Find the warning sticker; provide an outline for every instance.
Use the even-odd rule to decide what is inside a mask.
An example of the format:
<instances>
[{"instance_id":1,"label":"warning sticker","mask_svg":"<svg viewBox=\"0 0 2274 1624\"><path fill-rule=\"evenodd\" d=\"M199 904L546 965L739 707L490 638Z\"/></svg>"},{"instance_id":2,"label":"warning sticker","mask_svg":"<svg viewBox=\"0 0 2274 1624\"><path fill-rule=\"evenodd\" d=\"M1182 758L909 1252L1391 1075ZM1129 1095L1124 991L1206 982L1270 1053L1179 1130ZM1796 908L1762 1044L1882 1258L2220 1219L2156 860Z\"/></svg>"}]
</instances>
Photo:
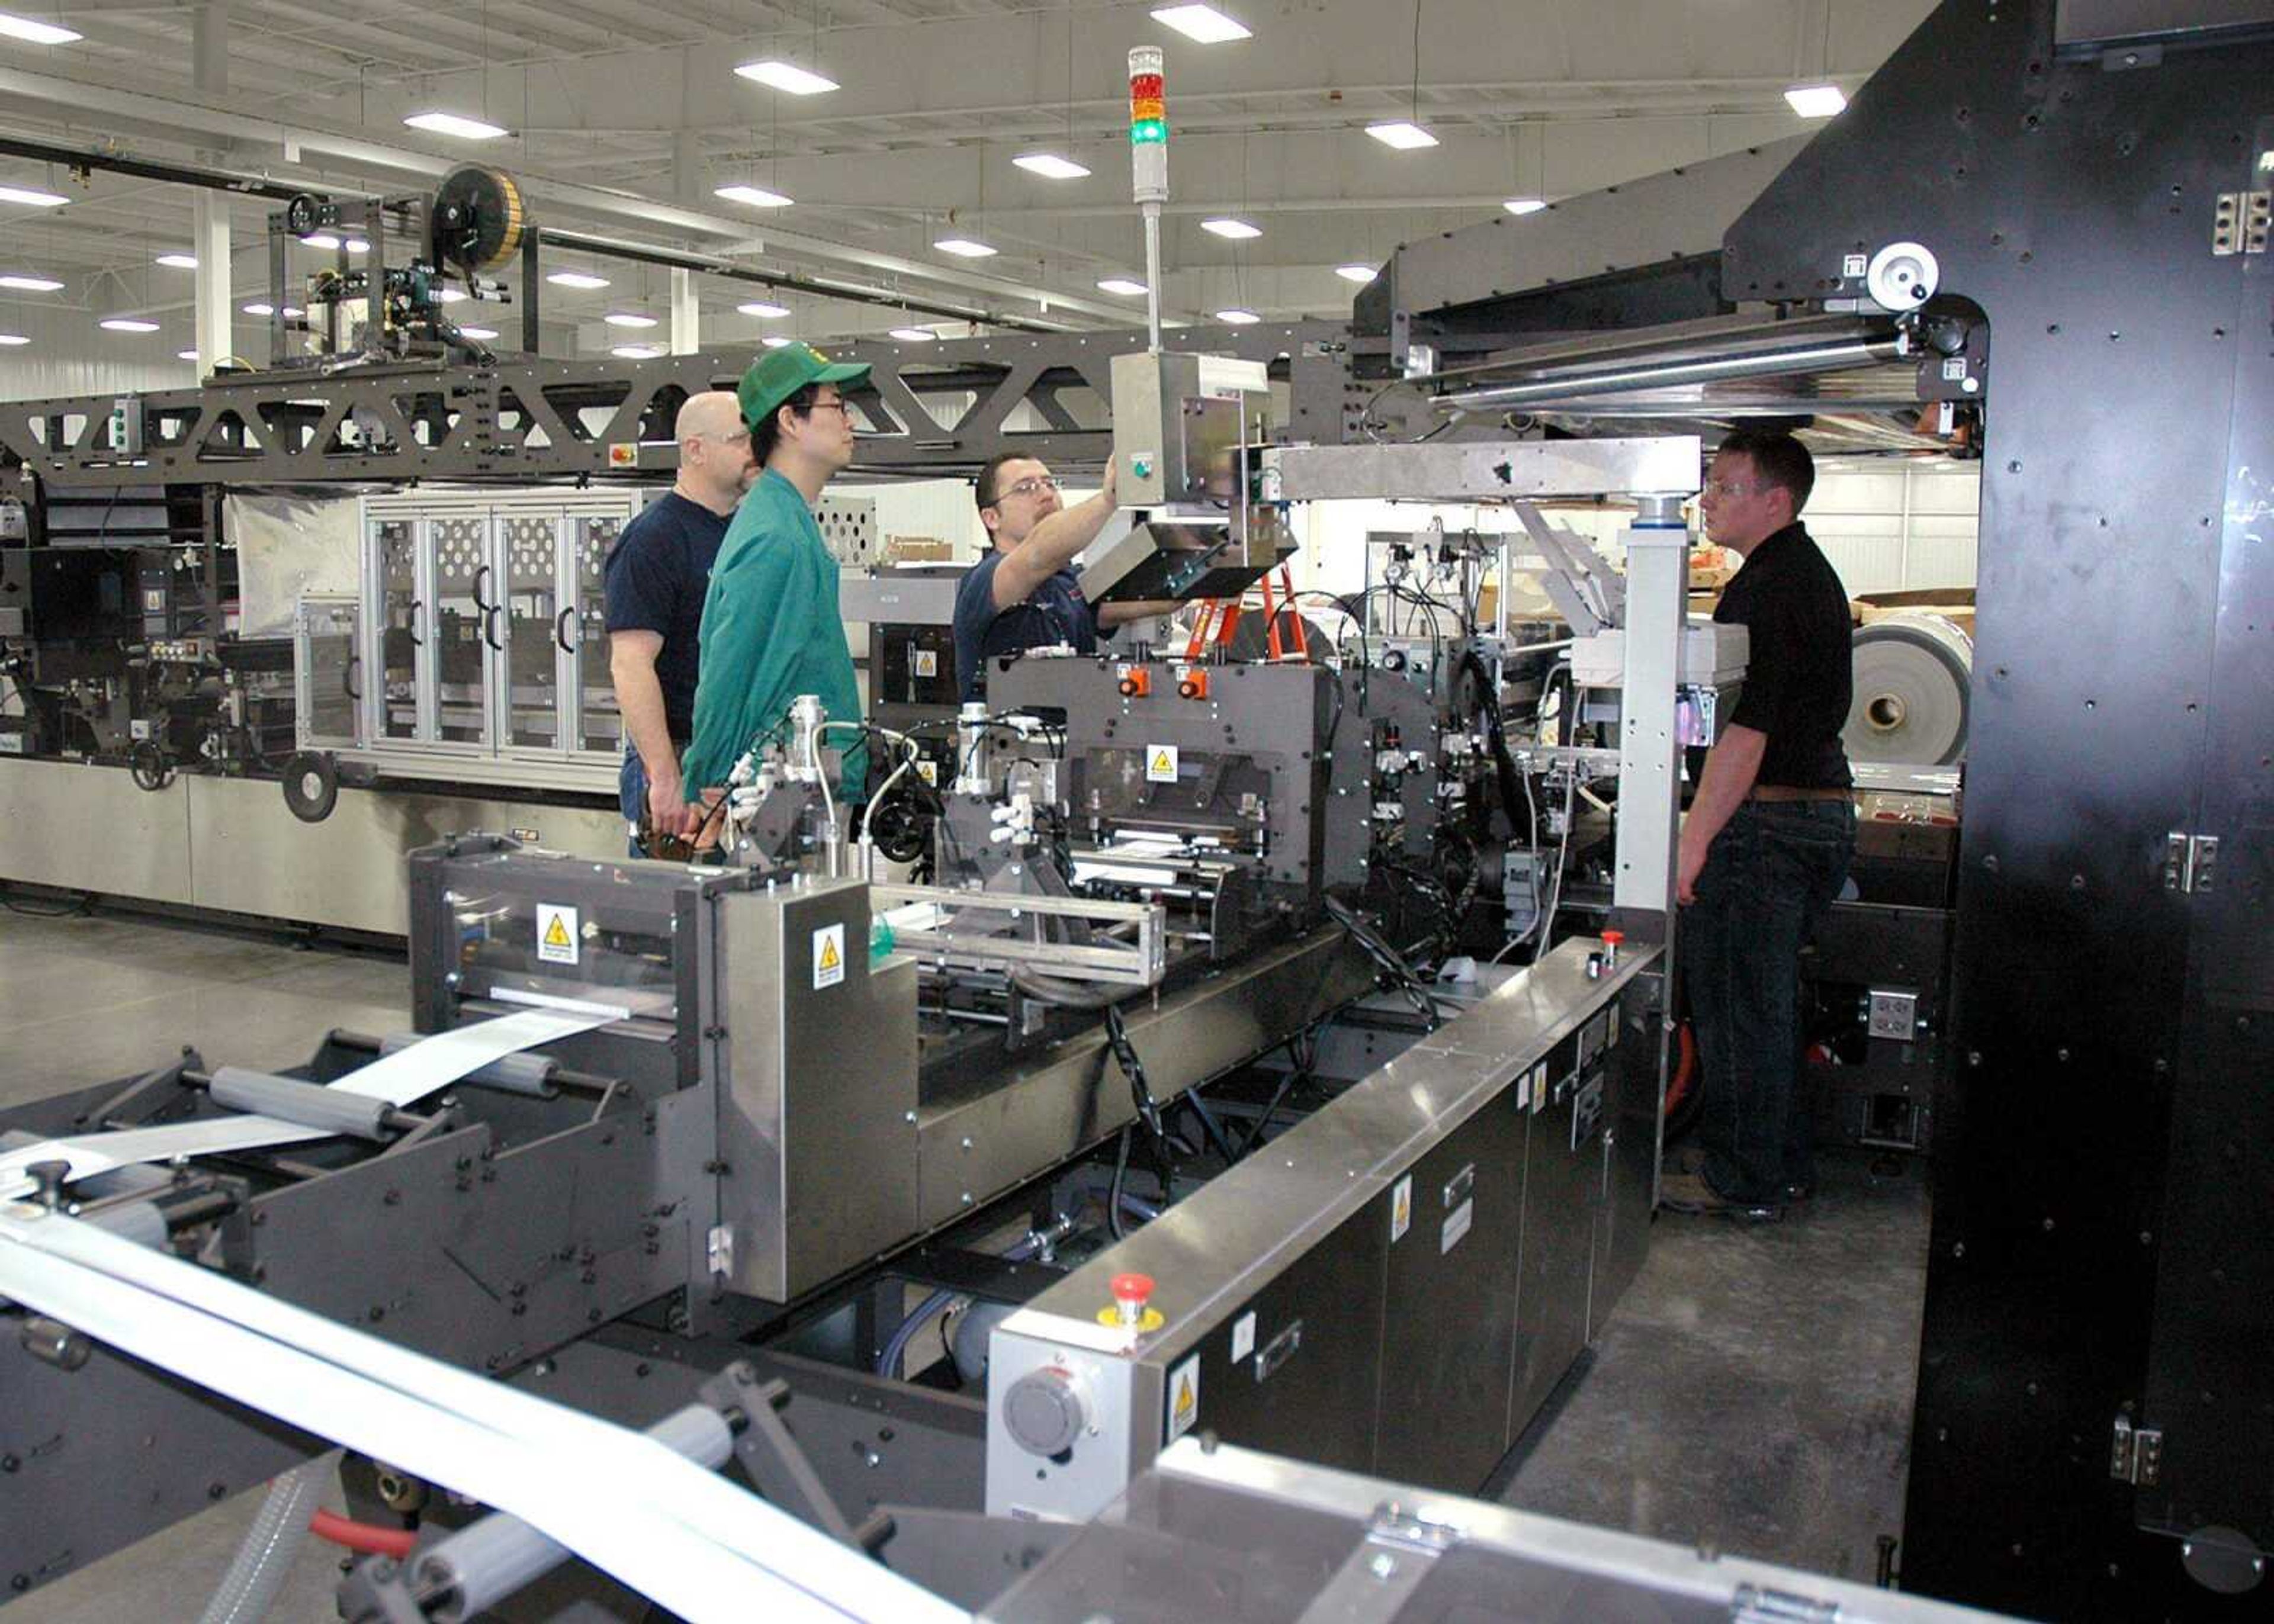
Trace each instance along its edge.
<instances>
[{"instance_id":1,"label":"warning sticker","mask_svg":"<svg viewBox=\"0 0 2274 1624\"><path fill-rule=\"evenodd\" d=\"M1156 744L1146 746L1145 753L1145 778L1148 782L1174 784L1178 778L1178 747L1173 745Z\"/></svg>"},{"instance_id":2,"label":"warning sticker","mask_svg":"<svg viewBox=\"0 0 2274 1624\"><path fill-rule=\"evenodd\" d=\"M538 952L540 962L571 965L579 963L581 945L576 907L540 902L538 906Z\"/></svg>"},{"instance_id":3,"label":"warning sticker","mask_svg":"<svg viewBox=\"0 0 2274 1624\"><path fill-rule=\"evenodd\" d=\"M1200 1355L1193 1354L1171 1371L1168 1386L1165 1441L1172 1442L1190 1429L1197 1418L1201 1380Z\"/></svg>"},{"instance_id":4,"label":"warning sticker","mask_svg":"<svg viewBox=\"0 0 2274 1624\"><path fill-rule=\"evenodd\" d=\"M915 766L916 772L926 785L937 787L939 772L938 764L929 757L924 757L918 760Z\"/></svg>"},{"instance_id":5,"label":"warning sticker","mask_svg":"<svg viewBox=\"0 0 2274 1624\"><path fill-rule=\"evenodd\" d=\"M913 671L915 675L920 678L936 678L938 674L938 655L937 650L916 650L913 656Z\"/></svg>"},{"instance_id":6,"label":"warning sticker","mask_svg":"<svg viewBox=\"0 0 2274 1624\"><path fill-rule=\"evenodd\" d=\"M1441 1254L1447 1253L1470 1231L1473 1222L1473 1199L1463 1201L1443 1222L1441 1232Z\"/></svg>"},{"instance_id":7,"label":"warning sticker","mask_svg":"<svg viewBox=\"0 0 2274 1624\"><path fill-rule=\"evenodd\" d=\"M1411 1227L1412 1214L1412 1177L1410 1174L1399 1179L1394 1187L1391 1214L1391 1244L1399 1241Z\"/></svg>"},{"instance_id":8,"label":"warning sticker","mask_svg":"<svg viewBox=\"0 0 2274 1624\"><path fill-rule=\"evenodd\" d=\"M1253 1353L1255 1342L1257 1314L1252 1309L1235 1320L1231 1331L1231 1358L1235 1365Z\"/></svg>"},{"instance_id":9,"label":"warning sticker","mask_svg":"<svg viewBox=\"0 0 2274 1624\"><path fill-rule=\"evenodd\" d=\"M846 973L845 927L841 921L813 931L813 988L819 989L843 983Z\"/></svg>"}]
</instances>

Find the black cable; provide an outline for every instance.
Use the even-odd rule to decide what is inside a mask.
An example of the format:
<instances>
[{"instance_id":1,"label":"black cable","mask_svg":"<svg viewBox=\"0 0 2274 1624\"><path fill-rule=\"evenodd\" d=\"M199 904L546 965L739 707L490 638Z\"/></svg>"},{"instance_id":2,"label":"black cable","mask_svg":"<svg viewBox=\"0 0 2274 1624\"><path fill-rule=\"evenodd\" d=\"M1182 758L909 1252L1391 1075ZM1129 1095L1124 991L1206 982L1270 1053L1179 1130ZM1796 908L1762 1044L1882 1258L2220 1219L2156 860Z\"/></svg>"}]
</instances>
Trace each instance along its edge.
<instances>
[{"instance_id":1,"label":"black cable","mask_svg":"<svg viewBox=\"0 0 2274 1624\"><path fill-rule=\"evenodd\" d=\"M1121 1196L1126 1176L1133 1129L1126 1124L1118 1135L1114 1164L1108 1193L1107 1212L1109 1230L1116 1240L1126 1238L1126 1226L1121 1215Z\"/></svg>"}]
</instances>

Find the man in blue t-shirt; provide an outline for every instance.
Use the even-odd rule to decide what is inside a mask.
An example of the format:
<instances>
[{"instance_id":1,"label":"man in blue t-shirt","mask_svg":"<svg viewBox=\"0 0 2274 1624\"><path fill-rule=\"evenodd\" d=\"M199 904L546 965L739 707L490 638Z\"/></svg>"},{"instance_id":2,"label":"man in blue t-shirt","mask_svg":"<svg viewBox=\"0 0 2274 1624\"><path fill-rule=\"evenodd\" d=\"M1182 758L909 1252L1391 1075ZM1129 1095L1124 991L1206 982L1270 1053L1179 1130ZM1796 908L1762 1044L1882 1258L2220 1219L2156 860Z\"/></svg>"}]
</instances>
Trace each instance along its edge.
<instances>
[{"instance_id":1,"label":"man in blue t-shirt","mask_svg":"<svg viewBox=\"0 0 2274 1624\"><path fill-rule=\"evenodd\" d=\"M712 569L732 516L758 470L734 393L711 390L688 398L674 425L681 460L673 489L629 523L606 561L604 615L610 639L611 673L628 745L620 777L620 804L630 830L632 855L645 855L639 832L643 818L661 833L692 834L701 816L685 800L680 758L693 732L702 612Z\"/></svg>"},{"instance_id":2,"label":"man in blue t-shirt","mask_svg":"<svg viewBox=\"0 0 2274 1624\"><path fill-rule=\"evenodd\" d=\"M1096 605L1084 598L1072 560L1094 541L1117 507L1113 466L1109 462L1099 494L1070 508L1062 506L1058 481L1042 462L1012 453L996 455L981 470L975 492L983 523L990 536L991 549L964 575L959 586L954 615L955 655L960 696L967 703L983 696L987 659L1063 643L1083 654L1095 654L1097 639L1132 620L1167 614L1179 606L1172 601L1142 601Z\"/></svg>"}]
</instances>

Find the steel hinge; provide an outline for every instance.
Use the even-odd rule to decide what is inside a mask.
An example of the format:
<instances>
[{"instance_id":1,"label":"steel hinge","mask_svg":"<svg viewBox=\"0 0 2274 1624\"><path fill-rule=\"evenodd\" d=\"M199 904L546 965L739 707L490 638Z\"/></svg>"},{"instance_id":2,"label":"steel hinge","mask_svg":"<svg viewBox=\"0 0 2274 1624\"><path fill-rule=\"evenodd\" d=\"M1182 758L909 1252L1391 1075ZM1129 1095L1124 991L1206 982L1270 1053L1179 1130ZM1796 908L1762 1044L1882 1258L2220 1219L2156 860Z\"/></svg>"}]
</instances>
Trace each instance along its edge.
<instances>
[{"instance_id":1,"label":"steel hinge","mask_svg":"<svg viewBox=\"0 0 2274 1624\"><path fill-rule=\"evenodd\" d=\"M2262 254L2267 251L2270 227L2274 227L2274 191L2259 190L2218 193L2214 214L2211 250L2215 257Z\"/></svg>"},{"instance_id":2,"label":"steel hinge","mask_svg":"<svg viewBox=\"0 0 2274 1624\"><path fill-rule=\"evenodd\" d=\"M723 1224L712 1227L707 1237L707 1259L709 1272L715 1276L731 1276L734 1269L734 1233L732 1226Z\"/></svg>"},{"instance_id":3,"label":"steel hinge","mask_svg":"<svg viewBox=\"0 0 2274 1624\"><path fill-rule=\"evenodd\" d=\"M2168 835L2164 864L2164 881L2166 890L2191 894L2208 894L2213 888L2220 838L2172 831Z\"/></svg>"},{"instance_id":4,"label":"steel hinge","mask_svg":"<svg viewBox=\"0 0 2274 1624\"><path fill-rule=\"evenodd\" d=\"M2160 1482L2162 1439L2161 1429L2135 1426L2127 1414L2119 1414L2113 1424L2110 1463L2111 1477L2142 1486L2155 1486Z\"/></svg>"}]
</instances>

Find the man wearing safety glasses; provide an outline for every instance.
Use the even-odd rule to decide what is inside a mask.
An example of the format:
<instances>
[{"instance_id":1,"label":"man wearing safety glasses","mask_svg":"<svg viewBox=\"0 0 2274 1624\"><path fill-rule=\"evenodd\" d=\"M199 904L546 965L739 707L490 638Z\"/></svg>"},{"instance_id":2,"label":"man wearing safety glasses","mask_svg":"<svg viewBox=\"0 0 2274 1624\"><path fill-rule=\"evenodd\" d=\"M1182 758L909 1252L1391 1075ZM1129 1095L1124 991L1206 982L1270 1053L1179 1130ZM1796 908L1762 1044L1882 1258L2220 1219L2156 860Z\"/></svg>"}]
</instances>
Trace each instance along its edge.
<instances>
[{"instance_id":1,"label":"man wearing safety glasses","mask_svg":"<svg viewBox=\"0 0 2274 1624\"><path fill-rule=\"evenodd\" d=\"M1166 614L1179 606L1171 600L1093 605L1082 594L1073 560L1095 540L1117 507L1113 467L1109 462L1099 494L1068 508L1061 501L1058 482L1042 462L1013 454L996 455L981 470L974 495L992 545L960 583L954 617L955 656L960 697L966 703L983 697L987 661L1042 647L1068 645L1082 655L1095 654L1098 638L1131 621Z\"/></svg>"}]
</instances>

